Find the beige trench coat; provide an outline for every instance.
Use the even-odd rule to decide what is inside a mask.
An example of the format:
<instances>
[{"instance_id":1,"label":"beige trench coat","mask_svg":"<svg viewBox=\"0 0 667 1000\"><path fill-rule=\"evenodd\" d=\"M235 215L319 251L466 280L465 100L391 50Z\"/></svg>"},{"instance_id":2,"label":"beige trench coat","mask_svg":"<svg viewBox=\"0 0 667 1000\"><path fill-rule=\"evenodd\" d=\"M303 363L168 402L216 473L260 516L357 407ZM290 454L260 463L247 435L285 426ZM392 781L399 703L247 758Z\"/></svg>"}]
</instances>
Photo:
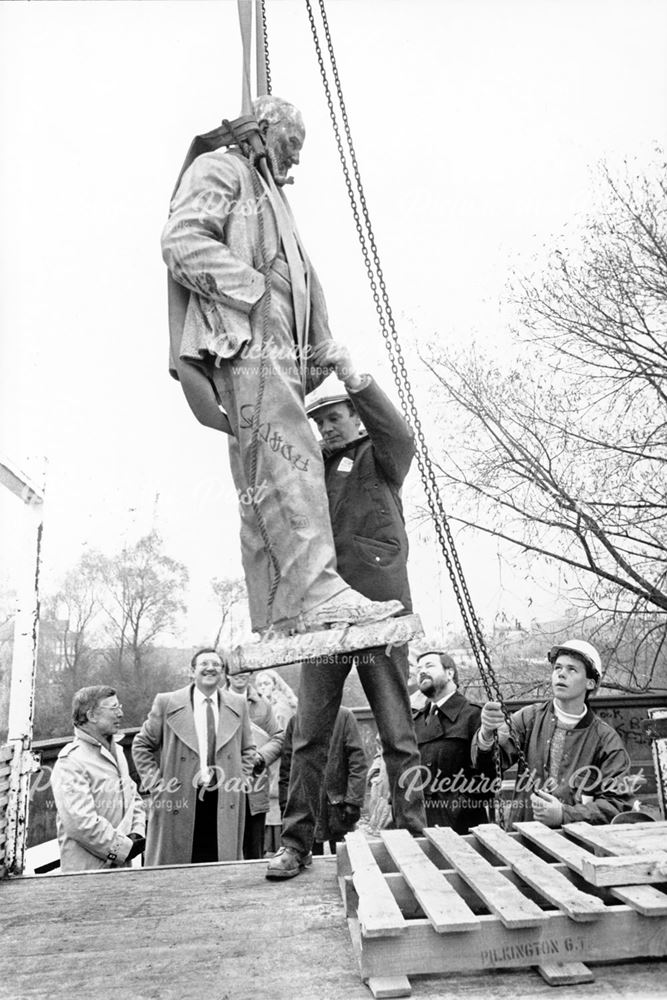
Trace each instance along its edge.
<instances>
[{"instance_id":1,"label":"beige trench coat","mask_svg":"<svg viewBox=\"0 0 667 1000\"><path fill-rule=\"evenodd\" d=\"M133 758L144 789L151 791L145 865L189 864L191 860L197 790L197 776L200 769L199 749L193 714L190 685L182 689L157 695L148 717L134 741L132 749ZM218 857L220 861L241 860L244 823L243 779L249 775L256 756L245 698L227 690L220 690L219 720L216 742L216 776L218 780Z\"/></svg>"},{"instance_id":2,"label":"beige trench coat","mask_svg":"<svg viewBox=\"0 0 667 1000\"><path fill-rule=\"evenodd\" d=\"M124 735L114 737L116 745L114 754L85 731L75 728L75 739L60 751L50 779L57 812L57 832L63 873L122 866L132 846L131 833L144 834L146 822L144 805L130 776L123 749L120 745Z\"/></svg>"}]
</instances>

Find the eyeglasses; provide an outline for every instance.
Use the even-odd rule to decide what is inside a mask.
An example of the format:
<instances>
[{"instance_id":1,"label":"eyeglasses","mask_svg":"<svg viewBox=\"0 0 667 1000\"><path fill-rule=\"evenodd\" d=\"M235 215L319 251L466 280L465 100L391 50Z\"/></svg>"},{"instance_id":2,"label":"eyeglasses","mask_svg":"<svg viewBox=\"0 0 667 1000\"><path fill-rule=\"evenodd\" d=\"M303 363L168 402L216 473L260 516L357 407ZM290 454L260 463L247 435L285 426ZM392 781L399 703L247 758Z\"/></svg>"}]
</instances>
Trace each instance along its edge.
<instances>
[{"instance_id":1,"label":"eyeglasses","mask_svg":"<svg viewBox=\"0 0 667 1000\"><path fill-rule=\"evenodd\" d=\"M116 712L122 712L123 706L120 704L110 705L98 704L97 708L107 711Z\"/></svg>"}]
</instances>

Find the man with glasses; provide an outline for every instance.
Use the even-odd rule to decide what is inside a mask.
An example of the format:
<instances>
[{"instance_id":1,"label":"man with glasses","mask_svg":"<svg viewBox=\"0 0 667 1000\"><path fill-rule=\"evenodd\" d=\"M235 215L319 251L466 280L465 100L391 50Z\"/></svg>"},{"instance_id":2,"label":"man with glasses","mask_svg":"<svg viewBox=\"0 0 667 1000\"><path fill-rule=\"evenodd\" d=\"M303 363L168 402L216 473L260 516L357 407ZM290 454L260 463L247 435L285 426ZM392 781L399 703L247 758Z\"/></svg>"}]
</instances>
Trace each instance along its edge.
<instances>
[{"instance_id":1,"label":"man with glasses","mask_svg":"<svg viewBox=\"0 0 667 1000\"><path fill-rule=\"evenodd\" d=\"M616 814L631 808L634 781L629 774L630 760L619 734L593 712L587 701L599 688L602 675L602 663L598 652L592 644L582 639L571 639L552 648L546 656L552 668L551 682L553 698L546 702L523 707L511 716L514 732L526 759L528 771L518 776L511 812L512 822L535 819L550 827L559 827L566 823L584 821L594 824L608 824ZM472 755L473 765L487 763L492 754L494 733L498 733L502 768L508 768L517 762L518 750L511 737L500 704L489 701L482 709L480 728L473 739Z\"/></svg>"},{"instance_id":2,"label":"man with glasses","mask_svg":"<svg viewBox=\"0 0 667 1000\"><path fill-rule=\"evenodd\" d=\"M102 868L127 866L132 858L143 852L146 820L144 805L130 776L126 759L120 743L123 737L121 726L123 712L114 688L107 686L89 686L78 690L74 695L72 709L75 739L60 751L51 779L57 814L57 828L62 872L67 873Z\"/></svg>"}]
</instances>

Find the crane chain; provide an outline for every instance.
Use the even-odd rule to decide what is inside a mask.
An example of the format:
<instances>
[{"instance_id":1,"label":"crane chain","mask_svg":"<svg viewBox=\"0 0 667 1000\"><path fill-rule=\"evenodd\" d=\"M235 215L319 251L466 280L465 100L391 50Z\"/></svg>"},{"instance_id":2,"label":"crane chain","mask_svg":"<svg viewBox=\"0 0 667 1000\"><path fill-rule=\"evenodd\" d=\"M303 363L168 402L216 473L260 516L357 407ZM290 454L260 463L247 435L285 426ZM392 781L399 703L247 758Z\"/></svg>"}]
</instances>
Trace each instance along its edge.
<instances>
[{"instance_id":1,"label":"crane chain","mask_svg":"<svg viewBox=\"0 0 667 1000\"><path fill-rule=\"evenodd\" d=\"M403 412L417 439L416 458L429 508L467 636L488 698L499 702L512 740L516 747L520 771L528 767L511 718L505 707L499 685L470 595L446 513L442 504L432 463L417 410L384 279L359 169L326 13L324 0L318 0L351 164L357 189L355 194L342 140L314 16L310 0L305 0L327 104L366 271ZM494 757L499 771L499 749L496 737L494 741ZM365 225L365 233L357 203L357 197Z\"/></svg>"},{"instance_id":2,"label":"crane chain","mask_svg":"<svg viewBox=\"0 0 667 1000\"><path fill-rule=\"evenodd\" d=\"M266 91L267 95L272 95L272 88L270 66L268 37L266 13L266 0L261 0L261 19L262 35L264 54L266 81Z\"/></svg>"}]
</instances>

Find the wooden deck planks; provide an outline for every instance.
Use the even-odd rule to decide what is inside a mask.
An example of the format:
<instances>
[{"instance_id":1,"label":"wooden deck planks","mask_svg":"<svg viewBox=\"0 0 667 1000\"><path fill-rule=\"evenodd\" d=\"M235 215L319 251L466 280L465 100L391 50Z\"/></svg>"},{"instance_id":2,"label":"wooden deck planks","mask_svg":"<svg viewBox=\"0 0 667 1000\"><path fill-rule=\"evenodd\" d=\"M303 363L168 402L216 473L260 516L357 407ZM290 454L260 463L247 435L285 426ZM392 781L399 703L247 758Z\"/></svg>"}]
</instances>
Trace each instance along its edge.
<instances>
[{"instance_id":1,"label":"wooden deck planks","mask_svg":"<svg viewBox=\"0 0 667 1000\"><path fill-rule=\"evenodd\" d=\"M387 885L383 874L377 864L366 839L360 830L345 835L345 842L352 871L353 883L359 898L357 913L363 936L368 937L383 937L400 935L405 929L406 922L391 891Z\"/></svg>"},{"instance_id":2,"label":"wooden deck planks","mask_svg":"<svg viewBox=\"0 0 667 1000\"><path fill-rule=\"evenodd\" d=\"M537 926L550 918L536 903L529 899L496 868L483 858L468 844L451 829L443 828L428 828L424 831L426 836L436 847L449 863L481 899L491 912L497 915L505 927L512 928Z\"/></svg>"},{"instance_id":3,"label":"wooden deck planks","mask_svg":"<svg viewBox=\"0 0 667 1000\"><path fill-rule=\"evenodd\" d=\"M335 861L316 858L312 867L297 878L284 883L270 883L264 877L264 861L7 880L0 887L2 946L0 953L0 1000L68 1000L72 998L160 1000L249 1000L270 995L272 1000L368 1000L368 989L360 980L338 894ZM482 916L482 934L438 935L426 920L412 921L405 934L383 941L377 938L361 939L364 978L417 975L414 992L422 1000L442 1000L443 995L478 1000L492 996L498 1000L551 1000L550 987L525 966L550 961L595 961L667 954L667 931L618 906L600 921L581 929L557 911L552 911L548 928L507 931L496 917ZM595 987L577 987L578 1000L617 995L663 999L667 962L655 960L597 967ZM637 950L637 932L645 936L645 949Z\"/></svg>"},{"instance_id":4,"label":"wooden deck planks","mask_svg":"<svg viewBox=\"0 0 667 1000\"><path fill-rule=\"evenodd\" d=\"M265 862L100 873L87 876L53 876L8 880L0 885L0 1000L119 1000L243 1000L270 996L272 1000L369 1000L368 991L360 981L338 892L334 862L317 858L307 872L286 883L272 883L264 878Z\"/></svg>"},{"instance_id":5,"label":"wooden deck planks","mask_svg":"<svg viewBox=\"0 0 667 1000\"><path fill-rule=\"evenodd\" d=\"M382 838L389 852L433 928L440 933L448 933L479 930L480 921L448 881L441 871L429 860L417 843L407 830L390 830L382 832Z\"/></svg>"},{"instance_id":6,"label":"wooden deck planks","mask_svg":"<svg viewBox=\"0 0 667 1000\"><path fill-rule=\"evenodd\" d=\"M475 837L504 861L529 885L540 892L546 899L572 919L581 922L596 920L605 913L606 907L600 899L579 890L564 876L498 827L491 823L473 828Z\"/></svg>"}]
</instances>

